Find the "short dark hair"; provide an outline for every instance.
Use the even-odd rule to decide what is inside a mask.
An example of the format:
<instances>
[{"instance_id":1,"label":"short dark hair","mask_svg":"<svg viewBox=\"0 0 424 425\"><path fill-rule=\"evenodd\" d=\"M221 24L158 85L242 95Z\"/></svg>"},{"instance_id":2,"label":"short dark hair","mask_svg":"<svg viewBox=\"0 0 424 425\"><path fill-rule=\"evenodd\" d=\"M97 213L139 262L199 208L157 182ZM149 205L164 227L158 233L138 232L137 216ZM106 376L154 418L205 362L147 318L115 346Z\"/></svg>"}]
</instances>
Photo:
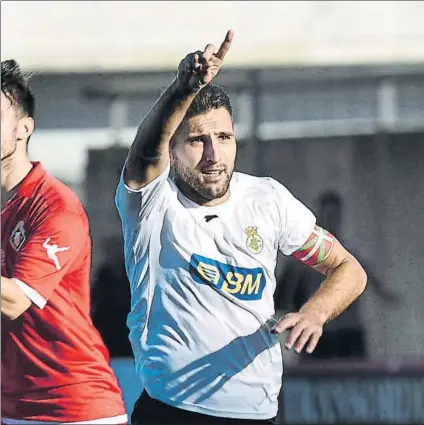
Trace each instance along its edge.
<instances>
[{"instance_id":1,"label":"short dark hair","mask_svg":"<svg viewBox=\"0 0 424 425\"><path fill-rule=\"evenodd\" d=\"M196 95L189 108L186 114L187 118L205 113L209 111L214 109L225 108L229 113L232 119L233 117L233 112L231 103L230 98L227 92L221 87L217 85L210 84L205 87Z\"/></svg>"},{"instance_id":2,"label":"short dark hair","mask_svg":"<svg viewBox=\"0 0 424 425\"><path fill-rule=\"evenodd\" d=\"M23 72L16 61L12 59L1 62L1 92L10 100L12 104L20 109L22 113L29 117L34 118L35 108L35 99L32 91L28 84L30 76L29 72Z\"/></svg>"}]
</instances>

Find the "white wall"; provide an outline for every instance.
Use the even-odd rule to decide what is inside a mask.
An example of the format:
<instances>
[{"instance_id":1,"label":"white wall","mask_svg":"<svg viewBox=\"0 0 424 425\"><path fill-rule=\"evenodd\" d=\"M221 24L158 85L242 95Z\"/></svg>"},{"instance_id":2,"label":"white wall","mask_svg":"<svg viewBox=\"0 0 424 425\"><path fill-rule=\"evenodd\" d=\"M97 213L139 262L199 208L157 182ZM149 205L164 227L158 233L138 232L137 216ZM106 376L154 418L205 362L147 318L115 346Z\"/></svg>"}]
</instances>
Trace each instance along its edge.
<instances>
[{"instance_id":1,"label":"white wall","mask_svg":"<svg viewBox=\"0 0 424 425\"><path fill-rule=\"evenodd\" d=\"M181 1L166 2L134 1L57 1L45 2L9 1L1 3L1 58L14 57L26 67L41 70L67 70L174 68L186 52L204 47L207 42L220 43L227 29L232 28L236 33L232 51L228 58L228 65L313 64L376 63L391 63L424 61L424 2L401 1L385 2L364 1L352 2L312 1L308 2L228 1L201 2Z\"/></svg>"}]
</instances>

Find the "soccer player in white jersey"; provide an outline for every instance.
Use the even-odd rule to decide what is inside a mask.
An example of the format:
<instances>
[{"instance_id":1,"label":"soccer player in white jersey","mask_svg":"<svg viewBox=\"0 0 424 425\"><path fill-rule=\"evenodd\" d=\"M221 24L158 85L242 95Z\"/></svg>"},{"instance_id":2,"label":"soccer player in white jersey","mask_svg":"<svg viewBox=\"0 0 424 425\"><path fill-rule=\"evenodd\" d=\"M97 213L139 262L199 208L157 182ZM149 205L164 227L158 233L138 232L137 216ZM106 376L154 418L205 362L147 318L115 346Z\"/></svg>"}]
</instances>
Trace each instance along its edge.
<instances>
[{"instance_id":1,"label":"soccer player in white jersey","mask_svg":"<svg viewBox=\"0 0 424 425\"><path fill-rule=\"evenodd\" d=\"M132 307L128 319L137 372L144 389L136 404L131 418L133 424L168 423L271 423L276 416L282 373L282 355L278 334L289 330L286 346L300 352L304 347L311 353L317 344L325 323L340 313L362 293L366 284L366 274L355 258L345 250L335 238L316 223L314 215L281 184L270 178L260 178L234 172L237 145L235 137L230 100L224 91L211 83L218 73L231 44L233 34L230 30L218 51L210 43L204 50L189 54L181 61L175 78L157 101L141 123L128 155L116 193L116 202L122 222L127 272L131 283ZM300 310L273 322L275 281L274 272L278 250L322 272L323 285Z\"/></svg>"}]
</instances>

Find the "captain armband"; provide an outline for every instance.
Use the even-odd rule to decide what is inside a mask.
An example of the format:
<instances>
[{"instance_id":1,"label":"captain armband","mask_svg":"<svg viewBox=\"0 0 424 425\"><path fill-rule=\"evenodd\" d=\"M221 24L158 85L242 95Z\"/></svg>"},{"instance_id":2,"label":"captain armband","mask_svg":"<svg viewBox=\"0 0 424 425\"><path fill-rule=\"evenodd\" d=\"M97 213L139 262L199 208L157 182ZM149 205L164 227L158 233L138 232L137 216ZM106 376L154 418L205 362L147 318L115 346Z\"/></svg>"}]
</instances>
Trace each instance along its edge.
<instances>
[{"instance_id":1,"label":"captain armband","mask_svg":"<svg viewBox=\"0 0 424 425\"><path fill-rule=\"evenodd\" d=\"M293 253L292 256L301 262L309 266L315 266L326 260L331 253L334 245L335 239L333 235L324 229L316 225L315 225L314 229L308 239L303 246Z\"/></svg>"}]
</instances>

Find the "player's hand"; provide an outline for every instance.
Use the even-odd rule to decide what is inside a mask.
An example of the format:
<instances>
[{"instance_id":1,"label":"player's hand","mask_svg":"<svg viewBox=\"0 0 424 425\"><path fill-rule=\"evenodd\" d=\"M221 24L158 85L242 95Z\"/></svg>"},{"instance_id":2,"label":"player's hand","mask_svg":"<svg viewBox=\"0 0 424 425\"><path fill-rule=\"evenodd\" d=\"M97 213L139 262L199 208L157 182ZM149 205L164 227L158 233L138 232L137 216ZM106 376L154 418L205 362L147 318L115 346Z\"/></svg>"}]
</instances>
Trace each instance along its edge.
<instances>
[{"instance_id":1,"label":"player's hand","mask_svg":"<svg viewBox=\"0 0 424 425\"><path fill-rule=\"evenodd\" d=\"M224 59L231 45L233 37L233 31L229 30L226 35L225 39L216 53L215 52L215 46L212 44L208 44L203 52L199 51L187 55L180 63L178 68L177 77L179 85L184 89L188 88L196 91L201 89L211 82L218 74L223 65Z\"/></svg>"},{"instance_id":2,"label":"player's hand","mask_svg":"<svg viewBox=\"0 0 424 425\"><path fill-rule=\"evenodd\" d=\"M306 350L308 353L312 353L316 347L319 340L323 332L323 325L322 321L318 316L308 312L300 312L296 313L290 313L286 315L276 324L272 330L272 333L281 334L287 330L291 330L285 344L287 349L293 349L298 353L300 353L307 343Z\"/></svg>"}]
</instances>

